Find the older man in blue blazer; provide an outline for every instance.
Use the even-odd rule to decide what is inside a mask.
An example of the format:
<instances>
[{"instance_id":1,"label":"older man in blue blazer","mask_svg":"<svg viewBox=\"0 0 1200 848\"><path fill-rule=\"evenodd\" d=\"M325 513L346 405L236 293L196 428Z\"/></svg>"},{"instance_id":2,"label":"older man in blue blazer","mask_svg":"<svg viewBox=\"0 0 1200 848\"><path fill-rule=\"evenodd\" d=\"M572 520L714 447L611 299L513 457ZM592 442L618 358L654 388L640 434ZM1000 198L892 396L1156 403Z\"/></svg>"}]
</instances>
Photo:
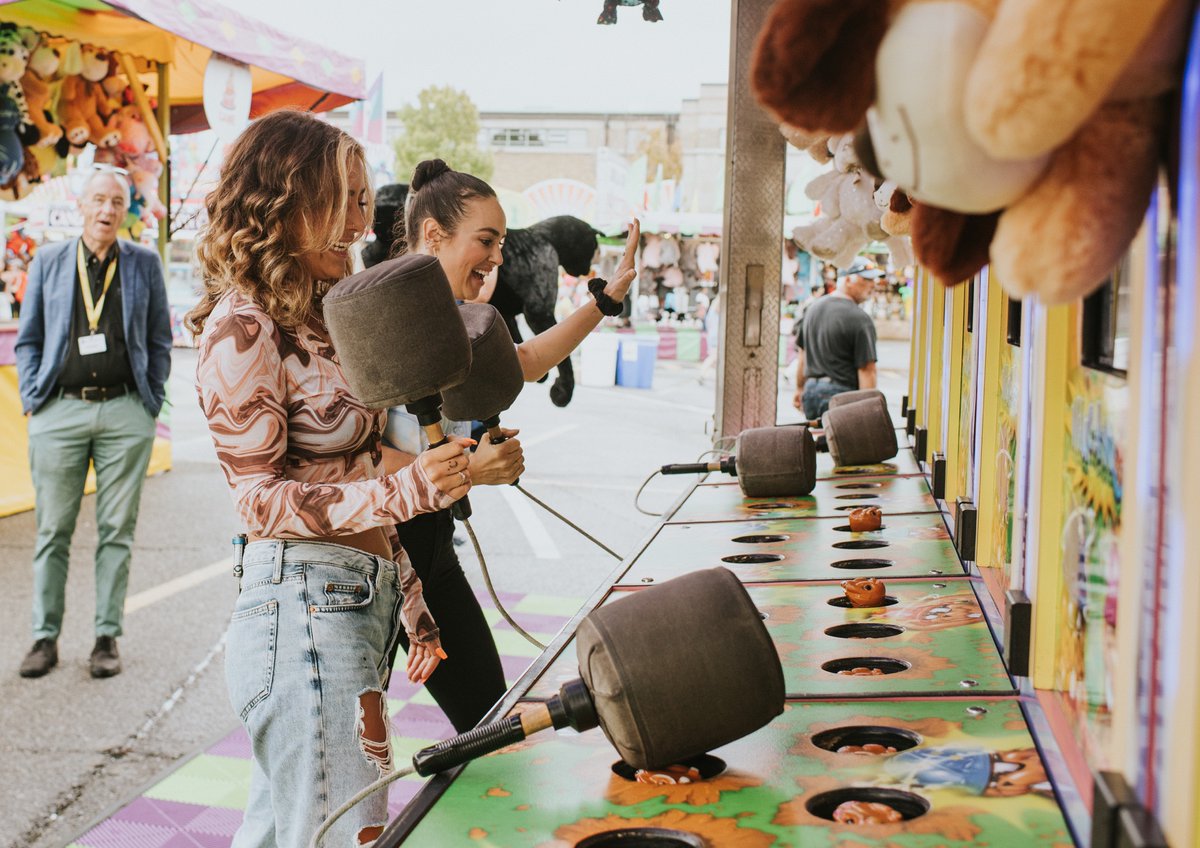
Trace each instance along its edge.
<instances>
[{"instance_id":1,"label":"older man in blue blazer","mask_svg":"<svg viewBox=\"0 0 1200 848\"><path fill-rule=\"evenodd\" d=\"M33 646L20 667L21 677L40 677L57 665L57 642L63 619L69 548L82 498L90 461L95 467L97 486L97 519L95 645L89 661L92 677L111 677L122 670L115 638L121 635L129 564L140 499L170 368L172 334L161 263L153 251L116 238L129 206L129 181L121 170L98 168L89 175L78 202L84 219L82 238L42 247L30 268L16 346L20 395L28 421L30 466L35 489L36 544L34 553Z\"/></svg>"}]
</instances>

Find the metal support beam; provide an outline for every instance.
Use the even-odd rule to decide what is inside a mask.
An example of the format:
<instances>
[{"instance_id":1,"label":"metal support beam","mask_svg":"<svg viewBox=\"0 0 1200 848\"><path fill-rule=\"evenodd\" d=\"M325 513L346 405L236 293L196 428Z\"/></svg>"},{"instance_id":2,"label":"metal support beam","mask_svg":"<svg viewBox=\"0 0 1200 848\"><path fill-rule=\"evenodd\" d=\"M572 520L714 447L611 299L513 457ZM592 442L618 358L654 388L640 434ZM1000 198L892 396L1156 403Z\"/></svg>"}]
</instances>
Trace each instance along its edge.
<instances>
[{"instance_id":1,"label":"metal support beam","mask_svg":"<svg viewBox=\"0 0 1200 848\"><path fill-rule=\"evenodd\" d=\"M732 6L725 193L720 278L720 342L716 432L719 437L735 436L745 428L775 425L779 347L779 321L786 151L785 142L774 123L755 101L750 88L750 60L757 35L774 0L733 0Z\"/></svg>"}]
</instances>

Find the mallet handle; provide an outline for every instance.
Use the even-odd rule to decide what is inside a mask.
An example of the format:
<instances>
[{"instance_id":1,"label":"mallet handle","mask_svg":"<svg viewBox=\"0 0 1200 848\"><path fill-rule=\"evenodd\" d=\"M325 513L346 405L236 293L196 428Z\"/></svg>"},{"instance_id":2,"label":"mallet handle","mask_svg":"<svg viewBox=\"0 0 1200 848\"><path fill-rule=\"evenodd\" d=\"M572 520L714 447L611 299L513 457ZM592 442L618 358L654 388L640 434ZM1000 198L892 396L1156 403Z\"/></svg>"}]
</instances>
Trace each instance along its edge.
<instances>
[{"instance_id":1,"label":"mallet handle","mask_svg":"<svg viewBox=\"0 0 1200 848\"><path fill-rule=\"evenodd\" d=\"M449 442L449 438L442 432L440 424L424 425L426 437L429 442L429 448L433 449ZM464 496L453 503L450 508L453 518L464 521L471 517L472 511L468 496Z\"/></svg>"},{"instance_id":2,"label":"mallet handle","mask_svg":"<svg viewBox=\"0 0 1200 848\"><path fill-rule=\"evenodd\" d=\"M520 715L513 715L495 722L475 728L465 733L418 751L413 759L414 771L423 776L428 776L462 764L476 758L527 738Z\"/></svg>"}]
</instances>

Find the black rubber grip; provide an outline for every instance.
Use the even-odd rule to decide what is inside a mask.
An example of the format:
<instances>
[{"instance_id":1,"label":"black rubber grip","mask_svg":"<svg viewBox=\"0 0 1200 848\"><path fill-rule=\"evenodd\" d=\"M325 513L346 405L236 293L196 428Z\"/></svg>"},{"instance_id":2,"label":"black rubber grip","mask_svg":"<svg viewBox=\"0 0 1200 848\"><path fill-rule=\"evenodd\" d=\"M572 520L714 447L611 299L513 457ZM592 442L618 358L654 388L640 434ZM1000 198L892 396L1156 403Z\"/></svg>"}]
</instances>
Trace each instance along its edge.
<instances>
[{"instance_id":1,"label":"black rubber grip","mask_svg":"<svg viewBox=\"0 0 1200 848\"><path fill-rule=\"evenodd\" d=\"M670 464L662 466L660 473L664 475L693 474L704 473L710 470L708 463L683 463L681 464Z\"/></svg>"},{"instance_id":2,"label":"black rubber grip","mask_svg":"<svg viewBox=\"0 0 1200 848\"><path fill-rule=\"evenodd\" d=\"M428 776L452 768L526 738L519 714L496 722L475 728L463 734L418 751L413 758L414 769L419 775Z\"/></svg>"},{"instance_id":3,"label":"black rubber grip","mask_svg":"<svg viewBox=\"0 0 1200 848\"><path fill-rule=\"evenodd\" d=\"M464 521L470 518L472 514L472 510L468 496L464 495L463 497L453 503L451 507L452 516L457 520Z\"/></svg>"}]
</instances>

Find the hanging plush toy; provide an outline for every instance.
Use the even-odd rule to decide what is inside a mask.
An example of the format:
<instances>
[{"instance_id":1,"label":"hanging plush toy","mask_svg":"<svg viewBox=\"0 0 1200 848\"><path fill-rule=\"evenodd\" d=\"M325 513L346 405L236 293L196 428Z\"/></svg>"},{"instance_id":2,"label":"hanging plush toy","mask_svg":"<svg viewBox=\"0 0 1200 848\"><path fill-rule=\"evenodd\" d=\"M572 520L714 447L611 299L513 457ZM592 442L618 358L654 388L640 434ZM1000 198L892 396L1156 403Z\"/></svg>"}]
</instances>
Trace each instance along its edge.
<instances>
[{"instance_id":1,"label":"hanging plush toy","mask_svg":"<svg viewBox=\"0 0 1200 848\"><path fill-rule=\"evenodd\" d=\"M41 45L31 53L26 72L20 80L29 111L31 121L39 132L38 146L53 147L63 138L64 130L53 120L57 97L62 86L54 83L54 79L59 67L59 53L50 45Z\"/></svg>"},{"instance_id":2,"label":"hanging plush toy","mask_svg":"<svg viewBox=\"0 0 1200 848\"><path fill-rule=\"evenodd\" d=\"M79 75L68 79L74 81L69 88L64 83L64 97L70 101L73 115L77 121L81 116L88 130L86 139L99 148L113 147L119 140L119 134L114 125L114 115L120 104L108 98L101 83L109 73L109 55L85 45L81 52L82 69ZM81 143L72 138L73 145Z\"/></svg>"},{"instance_id":3,"label":"hanging plush toy","mask_svg":"<svg viewBox=\"0 0 1200 848\"><path fill-rule=\"evenodd\" d=\"M1102 283L1135 234L1155 181L1165 125L1165 93L1176 83L1190 3L1183 0L891 0L885 6L871 0L780 0L764 27L756 53L753 77L759 99L781 119L808 132L856 127L867 117L870 131L863 162L901 185L914 199L911 227L916 257L946 283L966 279L990 259L997 277L1016 296L1035 291L1045 303L1063 302L1086 294Z\"/></svg>"},{"instance_id":4,"label":"hanging plush toy","mask_svg":"<svg viewBox=\"0 0 1200 848\"><path fill-rule=\"evenodd\" d=\"M853 152L853 136L847 135L829 139L834 168L817 176L805 188L805 194L817 202L820 214L812 224L795 227L793 237L798 246L818 258L839 268L849 267L857 255L870 241L886 239L888 234L878 226L882 211L876 206L874 178L862 170Z\"/></svg>"},{"instance_id":5,"label":"hanging plush toy","mask_svg":"<svg viewBox=\"0 0 1200 848\"><path fill-rule=\"evenodd\" d=\"M617 6L624 6L635 7L639 5L643 6L642 13L644 21L655 22L663 20L662 14L659 10L659 0L604 0L603 10L597 21L598 24L607 25L617 24Z\"/></svg>"}]
</instances>

